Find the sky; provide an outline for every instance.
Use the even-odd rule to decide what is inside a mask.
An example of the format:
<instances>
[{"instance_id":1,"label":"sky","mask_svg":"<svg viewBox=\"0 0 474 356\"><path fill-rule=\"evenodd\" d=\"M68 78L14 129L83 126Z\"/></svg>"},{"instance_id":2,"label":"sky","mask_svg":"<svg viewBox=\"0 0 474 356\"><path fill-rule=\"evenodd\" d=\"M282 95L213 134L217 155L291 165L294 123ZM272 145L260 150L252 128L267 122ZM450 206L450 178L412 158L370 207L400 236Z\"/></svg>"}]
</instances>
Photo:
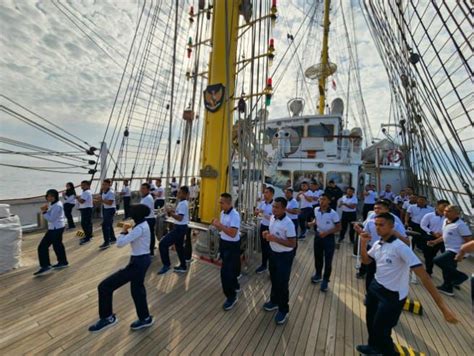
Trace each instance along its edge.
<instances>
[{"instance_id":1,"label":"sky","mask_svg":"<svg viewBox=\"0 0 474 356\"><path fill-rule=\"evenodd\" d=\"M98 145L104 131L123 70L124 58L130 46L142 1L81 0L76 1L28 0L22 1L0 0L0 93L14 100L74 134L93 145ZM337 15L342 5L348 10L352 4L354 13L355 37L359 54L361 84L369 117L374 134L379 133L380 124L388 120L387 114L390 103L390 93L384 68L373 43L357 1L335 1L333 10ZM52 176L45 173L2 167L0 174L0 198L38 194L48 187L60 185L70 177L63 175ZM286 37L287 33L295 33L312 1L306 0L280 0L279 4L280 16L275 27L276 61L288 44ZM49 148L66 151L75 149L58 142L0 111L1 136ZM342 95L347 67L347 58L343 52L347 50L340 16L336 16L331 25L330 57L332 61L339 61L339 73L333 78L338 86L336 90L329 89L329 100ZM287 116L286 102L297 94L297 78L301 72L296 64L284 73L282 88L275 93L269 117ZM95 33L90 35L97 41L99 35L114 47L107 49L108 56L89 38L74 26L65 14L68 9L88 23ZM314 35L314 48L300 53L302 65L309 65L319 62L319 49L320 31L316 26ZM2 154L0 158L1 163L22 163L24 158ZM0 96L0 105L16 108L12 103ZM311 92L317 93L315 84L307 83ZM306 114L314 111L307 105ZM83 177L73 176L77 181ZM355 124L349 119L350 127Z\"/></svg>"}]
</instances>

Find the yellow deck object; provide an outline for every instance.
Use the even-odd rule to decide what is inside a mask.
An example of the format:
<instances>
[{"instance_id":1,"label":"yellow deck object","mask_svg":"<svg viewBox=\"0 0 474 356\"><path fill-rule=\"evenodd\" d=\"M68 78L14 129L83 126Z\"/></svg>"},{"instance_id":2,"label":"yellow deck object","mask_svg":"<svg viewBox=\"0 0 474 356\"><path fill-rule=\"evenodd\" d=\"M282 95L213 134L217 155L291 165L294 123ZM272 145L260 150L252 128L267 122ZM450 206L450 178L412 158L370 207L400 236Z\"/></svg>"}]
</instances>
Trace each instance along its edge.
<instances>
[{"instance_id":1,"label":"yellow deck object","mask_svg":"<svg viewBox=\"0 0 474 356\"><path fill-rule=\"evenodd\" d=\"M400 356L426 356L426 354L422 352L415 351L414 349L410 347L404 346L397 344L395 344L396 349Z\"/></svg>"},{"instance_id":2,"label":"yellow deck object","mask_svg":"<svg viewBox=\"0 0 474 356\"><path fill-rule=\"evenodd\" d=\"M85 233L83 231L79 230L76 232L76 237L84 237L85 235Z\"/></svg>"},{"instance_id":3,"label":"yellow deck object","mask_svg":"<svg viewBox=\"0 0 474 356\"><path fill-rule=\"evenodd\" d=\"M409 298L407 298L405 304L403 308L403 310L408 311L414 314L421 315L423 315L423 308L421 304L418 300L413 300Z\"/></svg>"}]
</instances>

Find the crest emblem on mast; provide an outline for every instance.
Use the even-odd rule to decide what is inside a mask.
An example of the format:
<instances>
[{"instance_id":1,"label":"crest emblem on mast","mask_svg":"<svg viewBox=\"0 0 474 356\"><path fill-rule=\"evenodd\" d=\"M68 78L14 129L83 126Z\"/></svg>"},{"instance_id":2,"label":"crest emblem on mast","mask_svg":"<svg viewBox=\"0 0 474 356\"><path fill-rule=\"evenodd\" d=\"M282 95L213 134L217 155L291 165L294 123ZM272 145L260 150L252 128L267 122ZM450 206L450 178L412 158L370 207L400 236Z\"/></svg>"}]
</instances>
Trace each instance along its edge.
<instances>
[{"instance_id":1,"label":"crest emblem on mast","mask_svg":"<svg viewBox=\"0 0 474 356\"><path fill-rule=\"evenodd\" d=\"M207 110L213 113L218 111L222 104L224 100L225 88L222 84L215 84L213 85L208 85L204 92L204 104Z\"/></svg>"}]
</instances>

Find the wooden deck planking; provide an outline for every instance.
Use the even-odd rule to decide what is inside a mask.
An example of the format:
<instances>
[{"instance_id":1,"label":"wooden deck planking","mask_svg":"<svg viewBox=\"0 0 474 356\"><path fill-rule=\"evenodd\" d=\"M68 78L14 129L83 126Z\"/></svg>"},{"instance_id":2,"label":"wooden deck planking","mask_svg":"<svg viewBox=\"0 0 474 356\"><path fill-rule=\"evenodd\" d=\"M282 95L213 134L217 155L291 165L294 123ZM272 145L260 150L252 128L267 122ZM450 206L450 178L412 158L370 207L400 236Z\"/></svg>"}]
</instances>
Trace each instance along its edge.
<instances>
[{"instance_id":1,"label":"wooden deck planking","mask_svg":"<svg viewBox=\"0 0 474 356\"><path fill-rule=\"evenodd\" d=\"M355 258L351 257L351 245L345 242L335 254L330 289L327 293L321 293L318 285L314 286L309 282L314 270L311 237L300 244L290 280L290 316L287 324L279 326L274 325L273 314L260 309L269 296L270 282L267 275L250 275L242 277L239 301L235 309L229 312L222 311L223 297L218 267L198 261L192 264L188 273L182 276L171 273L164 276L155 275L161 264L155 257L146 279L149 307L156 320L152 328L138 332L130 332L129 325L136 317L128 286L123 288L114 294L114 309L119 318L119 325L98 335L90 335L86 328L97 318L97 284L105 277L127 263L129 250L113 248L99 252L100 232L96 229L96 237L91 244L79 247L78 240L71 232L65 235L65 243L71 267L40 278L31 278L36 267L36 247L41 235L25 235L23 246L23 255L26 266L0 276L0 325L0 354L5 355L34 354L78 354L93 353L185 355L190 354L231 354L346 355L355 354L353 346L366 340L364 296L365 290L364 281L355 279ZM419 285L411 285L410 297L421 301L425 313L422 317L404 311L393 336L400 343L432 355L471 354L473 337L470 292L466 282L454 298L444 298L461 320L461 325L448 325L425 290ZM467 261L460 264L462 270L471 271L474 263ZM437 285L441 280L439 269L435 268L434 280Z\"/></svg>"}]
</instances>

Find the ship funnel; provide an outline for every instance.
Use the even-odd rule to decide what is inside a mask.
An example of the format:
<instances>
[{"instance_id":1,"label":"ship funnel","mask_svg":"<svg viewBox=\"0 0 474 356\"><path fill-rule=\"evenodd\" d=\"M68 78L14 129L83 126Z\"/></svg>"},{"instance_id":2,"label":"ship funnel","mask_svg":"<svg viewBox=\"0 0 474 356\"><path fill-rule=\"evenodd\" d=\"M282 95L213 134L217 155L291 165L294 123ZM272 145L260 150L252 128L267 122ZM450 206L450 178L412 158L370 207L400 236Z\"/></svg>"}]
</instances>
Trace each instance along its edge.
<instances>
[{"instance_id":1,"label":"ship funnel","mask_svg":"<svg viewBox=\"0 0 474 356\"><path fill-rule=\"evenodd\" d=\"M299 116L302 114L305 104L305 102L303 98L294 98L287 102L288 109L290 116L294 117Z\"/></svg>"},{"instance_id":2,"label":"ship funnel","mask_svg":"<svg viewBox=\"0 0 474 356\"><path fill-rule=\"evenodd\" d=\"M342 116L344 111L344 104L342 99L341 98L337 98L333 100L331 104L331 115L338 116Z\"/></svg>"}]
</instances>

